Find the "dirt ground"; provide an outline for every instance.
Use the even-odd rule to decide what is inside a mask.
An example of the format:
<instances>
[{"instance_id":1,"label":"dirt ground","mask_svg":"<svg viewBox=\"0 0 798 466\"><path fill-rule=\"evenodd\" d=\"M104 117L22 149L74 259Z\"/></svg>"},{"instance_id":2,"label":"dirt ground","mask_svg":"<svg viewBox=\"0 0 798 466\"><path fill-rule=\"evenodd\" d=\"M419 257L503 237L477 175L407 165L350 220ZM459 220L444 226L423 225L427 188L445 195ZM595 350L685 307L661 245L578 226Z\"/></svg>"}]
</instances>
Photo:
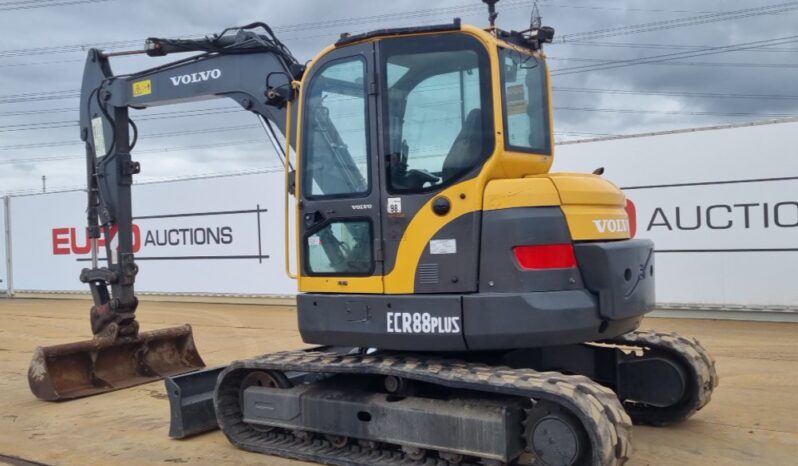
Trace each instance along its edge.
<instances>
[{"instance_id":1,"label":"dirt ground","mask_svg":"<svg viewBox=\"0 0 798 466\"><path fill-rule=\"evenodd\" d=\"M0 463L23 464L9 457L50 465L127 464L133 465L178 464L297 465L302 463L237 451L218 431L180 442L167 437L169 417L168 401L161 381L99 396L61 403L44 403L34 398L27 387L26 370L34 347L91 338L88 322L89 302L72 300L0 299ZM798 328L797 324L657 319L649 318L642 327L696 335L716 358L721 381L711 403L692 419L672 428L635 427L633 465L798 465ZM143 302L138 309L143 331L190 322L194 327L196 343L209 367L271 351L302 347L292 307L247 305Z\"/></svg>"}]
</instances>

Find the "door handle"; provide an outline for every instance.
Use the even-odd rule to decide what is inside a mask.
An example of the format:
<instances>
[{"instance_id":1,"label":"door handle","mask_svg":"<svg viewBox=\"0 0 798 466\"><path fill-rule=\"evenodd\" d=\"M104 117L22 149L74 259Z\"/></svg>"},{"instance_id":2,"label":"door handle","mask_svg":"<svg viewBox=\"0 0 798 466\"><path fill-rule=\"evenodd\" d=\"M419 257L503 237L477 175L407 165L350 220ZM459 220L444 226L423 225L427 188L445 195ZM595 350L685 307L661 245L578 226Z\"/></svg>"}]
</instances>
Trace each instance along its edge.
<instances>
[{"instance_id":1,"label":"door handle","mask_svg":"<svg viewBox=\"0 0 798 466\"><path fill-rule=\"evenodd\" d=\"M311 212L308 212L303 215L303 221L307 229L315 225L324 221L326 217L319 211L315 211Z\"/></svg>"}]
</instances>

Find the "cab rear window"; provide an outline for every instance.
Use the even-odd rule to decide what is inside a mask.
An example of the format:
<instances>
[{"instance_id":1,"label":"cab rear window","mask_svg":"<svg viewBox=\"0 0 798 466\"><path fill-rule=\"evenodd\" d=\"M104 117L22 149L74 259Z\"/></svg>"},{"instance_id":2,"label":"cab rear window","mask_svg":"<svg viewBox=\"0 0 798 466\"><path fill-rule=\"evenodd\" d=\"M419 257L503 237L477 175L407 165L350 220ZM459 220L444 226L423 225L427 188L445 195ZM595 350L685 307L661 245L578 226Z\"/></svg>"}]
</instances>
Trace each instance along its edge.
<instances>
[{"instance_id":1,"label":"cab rear window","mask_svg":"<svg viewBox=\"0 0 798 466\"><path fill-rule=\"evenodd\" d=\"M503 107L505 127L505 144L508 150L550 155L551 149L545 61L534 56L509 49L501 48L500 52L502 72Z\"/></svg>"}]
</instances>

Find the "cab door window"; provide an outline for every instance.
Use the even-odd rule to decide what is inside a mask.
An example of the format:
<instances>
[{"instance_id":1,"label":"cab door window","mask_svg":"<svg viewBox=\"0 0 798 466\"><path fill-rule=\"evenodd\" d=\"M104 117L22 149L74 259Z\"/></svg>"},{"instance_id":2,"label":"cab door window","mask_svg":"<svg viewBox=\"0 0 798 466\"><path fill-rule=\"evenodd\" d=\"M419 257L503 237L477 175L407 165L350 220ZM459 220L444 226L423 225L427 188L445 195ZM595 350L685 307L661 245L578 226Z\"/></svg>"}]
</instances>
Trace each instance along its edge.
<instances>
[{"instance_id":1,"label":"cab door window","mask_svg":"<svg viewBox=\"0 0 798 466\"><path fill-rule=\"evenodd\" d=\"M362 58L354 57L331 62L313 79L307 92L304 111L305 133L302 158L303 170L303 192L306 198L333 197L351 197L356 194L367 194L370 188L368 123L366 79L366 63Z\"/></svg>"},{"instance_id":2,"label":"cab door window","mask_svg":"<svg viewBox=\"0 0 798 466\"><path fill-rule=\"evenodd\" d=\"M373 259L371 222L367 219L333 221L307 237L307 271L313 275L353 275L370 274L373 270Z\"/></svg>"}]
</instances>

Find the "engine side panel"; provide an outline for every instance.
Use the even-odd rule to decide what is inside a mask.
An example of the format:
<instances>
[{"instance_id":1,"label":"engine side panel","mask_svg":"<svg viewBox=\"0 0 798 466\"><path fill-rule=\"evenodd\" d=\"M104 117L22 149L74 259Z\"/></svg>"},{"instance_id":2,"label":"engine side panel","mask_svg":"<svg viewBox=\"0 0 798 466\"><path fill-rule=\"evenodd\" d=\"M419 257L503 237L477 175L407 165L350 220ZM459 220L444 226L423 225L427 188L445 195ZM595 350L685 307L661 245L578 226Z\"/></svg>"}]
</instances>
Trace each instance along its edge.
<instances>
[{"instance_id":1,"label":"engine side panel","mask_svg":"<svg viewBox=\"0 0 798 466\"><path fill-rule=\"evenodd\" d=\"M483 215L480 262L480 292L522 292L571 290L584 288L579 269L522 270L512 251L514 246L572 243L565 217L559 207L520 207L515 208L485 211Z\"/></svg>"},{"instance_id":2,"label":"engine side panel","mask_svg":"<svg viewBox=\"0 0 798 466\"><path fill-rule=\"evenodd\" d=\"M477 291L478 271L480 256L479 240L480 234L481 212L477 211L464 214L448 223L438 231L431 238L418 261L416 271L414 289L414 293L452 293L456 292L465 293Z\"/></svg>"}]
</instances>

